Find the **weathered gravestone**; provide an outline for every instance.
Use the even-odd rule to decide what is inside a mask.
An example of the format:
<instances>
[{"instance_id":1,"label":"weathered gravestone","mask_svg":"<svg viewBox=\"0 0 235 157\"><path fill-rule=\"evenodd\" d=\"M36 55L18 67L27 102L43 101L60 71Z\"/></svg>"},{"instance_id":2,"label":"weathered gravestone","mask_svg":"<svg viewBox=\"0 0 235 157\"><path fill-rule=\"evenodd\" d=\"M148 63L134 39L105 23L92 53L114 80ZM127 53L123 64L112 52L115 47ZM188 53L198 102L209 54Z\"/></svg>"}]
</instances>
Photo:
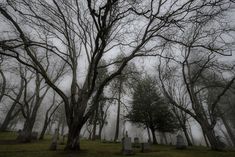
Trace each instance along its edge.
<instances>
[{"instance_id":1,"label":"weathered gravestone","mask_svg":"<svg viewBox=\"0 0 235 157\"><path fill-rule=\"evenodd\" d=\"M59 133L57 128L56 130L55 128L55 132L53 136L51 145L50 146L50 150L56 150L57 148L57 142Z\"/></svg>"},{"instance_id":2,"label":"weathered gravestone","mask_svg":"<svg viewBox=\"0 0 235 157\"><path fill-rule=\"evenodd\" d=\"M183 137L184 136L178 135L176 137L176 148L179 149L186 149L186 145Z\"/></svg>"},{"instance_id":3,"label":"weathered gravestone","mask_svg":"<svg viewBox=\"0 0 235 157\"><path fill-rule=\"evenodd\" d=\"M62 145L66 144L65 143L65 141L66 135L63 135L62 137L62 141L59 143Z\"/></svg>"},{"instance_id":4,"label":"weathered gravestone","mask_svg":"<svg viewBox=\"0 0 235 157\"><path fill-rule=\"evenodd\" d=\"M38 132L32 132L31 137L32 140L37 140L38 138Z\"/></svg>"},{"instance_id":5,"label":"weathered gravestone","mask_svg":"<svg viewBox=\"0 0 235 157\"><path fill-rule=\"evenodd\" d=\"M133 147L136 148L140 148L139 138L137 137L135 137L134 140Z\"/></svg>"},{"instance_id":6,"label":"weathered gravestone","mask_svg":"<svg viewBox=\"0 0 235 157\"><path fill-rule=\"evenodd\" d=\"M150 152L151 150L151 148L150 143L141 143L141 152Z\"/></svg>"},{"instance_id":7,"label":"weathered gravestone","mask_svg":"<svg viewBox=\"0 0 235 157\"><path fill-rule=\"evenodd\" d=\"M122 140L122 151L123 155L133 155L134 154L133 151L132 147L131 138L129 137L124 137Z\"/></svg>"}]
</instances>

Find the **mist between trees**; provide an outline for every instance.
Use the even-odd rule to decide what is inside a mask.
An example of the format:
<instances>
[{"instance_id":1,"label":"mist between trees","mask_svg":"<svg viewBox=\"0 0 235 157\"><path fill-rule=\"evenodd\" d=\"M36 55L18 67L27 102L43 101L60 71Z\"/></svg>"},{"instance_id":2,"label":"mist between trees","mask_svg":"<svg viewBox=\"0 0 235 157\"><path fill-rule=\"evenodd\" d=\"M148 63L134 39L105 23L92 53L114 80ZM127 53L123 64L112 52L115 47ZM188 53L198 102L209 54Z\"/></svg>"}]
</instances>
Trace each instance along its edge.
<instances>
[{"instance_id":1,"label":"mist between trees","mask_svg":"<svg viewBox=\"0 0 235 157\"><path fill-rule=\"evenodd\" d=\"M193 145L193 140L190 131L189 119L196 121L200 126L208 146L215 150L221 150L221 142L218 137L220 130L226 136L228 143L235 146L234 127L234 67L234 17L234 1L230 0L125 0L83 0L1 0L0 7L1 32L0 43L0 57L1 91L0 95L1 107L5 114L1 118L1 131L12 128L13 124L23 123L23 128L17 139L22 142L30 142L32 138L32 131L36 123L40 123L43 127L40 137L41 140L46 132L54 127L61 128L62 134L67 134L66 150L80 150L80 137L85 131L90 133L90 139L101 138L102 131L107 123L108 113L114 104L117 109L114 141L120 140L120 119L123 118L136 124L152 132L152 136L148 135L156 144L155 131L160 131L167 142L166 133L175 133L180 129L184 134L189 145ZM141 67L135 58L142 58L146 67L153 67L152 72ZM45 116L45 120L37 119L39 110ZM132 98L127 105L123 101L126 95ZM146 106L154 107L151 111L145 110ZM142 112L133 112L140 107ZM150 65L148 58L154 60ZM168 118L174 116L174 121ZM141 114L148 115L141 118ZM154 81L145 81L149 78ZM138 113L136 117L131 114ZM64 131L65 126L68 131ZM97 137L95 132L99 132Z\"/></svg>"}]
</instances>

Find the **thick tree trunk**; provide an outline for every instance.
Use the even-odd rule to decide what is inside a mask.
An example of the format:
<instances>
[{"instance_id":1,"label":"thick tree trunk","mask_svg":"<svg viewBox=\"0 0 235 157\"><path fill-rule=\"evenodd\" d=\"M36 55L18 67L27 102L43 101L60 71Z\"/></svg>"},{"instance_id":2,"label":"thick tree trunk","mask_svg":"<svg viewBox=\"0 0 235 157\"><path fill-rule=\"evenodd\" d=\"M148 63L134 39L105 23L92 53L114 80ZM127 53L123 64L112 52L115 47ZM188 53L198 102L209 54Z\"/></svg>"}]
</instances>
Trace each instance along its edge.
<instances>
[{"instance_id":1,"label":"thick tree trunk","mask_svg":"<svg viewBox=\"0 0 235 157\"><path fill-rule=\"evenodd\" d=\"M26 143L24 142L28 143L26 142L31 142L32 139L31 138L33 126L34 122L31 123L31 120L29 119L25 121L23 130L20 132L17 138L18 141L21 142Z\"/></svg>"},{"instance_id":2,"label":"thick tree trunk","mask_svg":"<svg viewBox=\"0 0 235 157\"><path fill-rule=\"evenodd\" d=\"M233 143L232 143L230 138L228 134L222 129L220 129L224 136L229 146L233 146Z\"/></svg>"},{"instance_id":3,"label":"thick tree trunk","mask_svg":"<svg viewBox=\"0 0 235 157\"><path fill-rule=\"evenodd\" d=\"M233 144L234 147L235 145L235 136L227 121L223 115L222 114L221 118L225 127L228 134Z\"/></svg>"},{"instance_id":4,"label":"thick tree trunk","mask_svg":"<svg viewBox=\"0 0 235 157\"><path fill-rule=\"evenodd\" d=\"M155 134L155 130L152 128L150 128L152 135L153 140L153 144L158 144Z\"/></svg>"},{"instance_id":5,"label":"thick tree trunk","mask_svg":"<svg viewBox=\"0 0 235 157\"><path fill-rule=\"evenodd\" d=\"M207 137L204 131L203 132L203 128L202 131L204 139L205 142L207 147L211 147L210 146L208 142Z\"/></svg>"},{"instance_id":6,"label":"thick tree trunk","mask_svg":"<svg viewBox=\"0 0 235 157\"><path fill-rule=\"evenodd\" d=\"M16 98L12 104L12 105L5 118L1 126L0 131L6 131L11 120L13 120L20 112L20 110L16 111L13 115L13 111L14 112L18 102L20 99L22 95L24 87L23 84L24 86L24 81L25 80L21 79L19 91L16 97Z\"/></svg>"},{"instance_id":7,"label":"thick tree trunk","mask_svg":"<svg viewBox=\"0 0 235 157\"><path fill-rule=\"evenodd\" d=\"M11 107L6 116L1 126L0 131L7 131L8 127L8 126L13 119L19 114L20 110L16 111L13 115L14 108L15 110L16 103L14 103Z\"/></svg>"},{"instance_id":8,"label":"thick tree trunk","mask_svg":"<svg viewBox=\"0 0 235 157\"><path fill-rule=\"evenodd\" d=\"M207 124L206 121L202 121L201 124L203 131L205 134L210 144L211 149L214 150L220 150L222 149L219 143L219 142L216 137L214 130L214 128Z\"/></svg>"},{"instance_id":9,"label":"thick tree trunk","mask_svg":"<svg viewBox=\"0 0 235 157\"><path fill-rule=\"evenodd\" d=\"M79 151L81 149L80 146L80 136L79 138L80 132L82 127L81 127L78 125L72 127L70 127L69 130L67 142L65 149L65 150L72 151Z\"/></svg>"},{"instance_id":10,"label":"thick tree trunk","mask_svg":"<svg viewBox=\"0 0 235 157\"><path fill-rule=\"evenodd\" d=\"M185 126L182 126L182 129L186 138L188 145L188 146L192 146L193 145L190 139L189 135Z\"/></svg>"}]
</instances>

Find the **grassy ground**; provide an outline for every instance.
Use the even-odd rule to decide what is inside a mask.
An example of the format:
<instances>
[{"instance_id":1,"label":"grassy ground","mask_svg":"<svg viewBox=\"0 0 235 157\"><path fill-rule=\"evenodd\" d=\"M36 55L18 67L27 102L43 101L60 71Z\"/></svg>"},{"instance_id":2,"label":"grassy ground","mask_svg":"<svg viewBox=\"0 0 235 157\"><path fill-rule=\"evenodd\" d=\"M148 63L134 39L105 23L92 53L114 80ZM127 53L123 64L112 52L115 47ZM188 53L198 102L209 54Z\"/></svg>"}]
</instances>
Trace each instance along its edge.
<instances>
[{"instance_id":1,"label":"grassy ground","mask_svg":"<svg viewBox=\"0 0 235 157\"><path fill-rule=\"evenodd\" d=\"M121 148L121 144L105 143L101 143L98 141L81 141L81 145L82 149L81 151L76 153L68 152L63 151L64 145L59 145L58 151L49 151L48 149L50 142L49 136L44 140L26 144L19 144L14 141L16 134L14 133L0 133L0 157L115 157L122 156L120 152ZM157 146L152 146L152 152L145 153L141 153L138 149L134 150L135 152L134 157L235 157L235 151L228 151L220 152L212 151L203 147L195 147L189 148L185 150L177 150L172 146L155 145Z\"/></svg>"}]
</instances>

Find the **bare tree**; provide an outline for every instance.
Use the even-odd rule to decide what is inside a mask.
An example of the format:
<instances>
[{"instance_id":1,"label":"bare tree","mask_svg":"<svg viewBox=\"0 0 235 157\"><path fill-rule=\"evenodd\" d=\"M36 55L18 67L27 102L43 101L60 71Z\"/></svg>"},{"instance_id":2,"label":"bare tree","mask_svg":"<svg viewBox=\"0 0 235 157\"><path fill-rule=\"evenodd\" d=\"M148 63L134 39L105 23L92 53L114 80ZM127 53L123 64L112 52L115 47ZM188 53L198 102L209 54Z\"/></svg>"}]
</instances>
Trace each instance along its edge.
<instances>
[{"instance_id":1,"label":"bare tree","mask_svg":"<svg viewBox=\"0 0 235 157\"><path fill-rule=\"evenodd\" d=\"M44 138L44 136L48 127L49 123L52 121L52 117L53 117L56 111L60 105L61 104L57 102L56 99L56 95L57 94L53 93L53 99L50 106L49 107L46 111L46 116L44 120L43 127L39 137L39 140L43 140Z\"/></svg>"},{"instance_id":2,"label":"bare tree","mask_svg":"<svg viewBox=\"0 0 235 157\"><path fill-rule=\"evenodd\" d=\"M1 78L0 87L0 102L1 102L5 92L6 88L6 78L2 68L3 60L2 56L0 56L0 74Z\"/></svg>"},{"instance_id":3,"label":"bare tree","mask_svg":"<svg viewBox=\"0 0 235 157\"><path fill-rule=\"evenodd\" d=\"M1 126L0 131L5 131L7 130L10 123L13 119L17 117L20 112L20 108L18 103L22 95L24 88L24 81L22 78L20 82L20 87L18 87L18 92L12 92L15 93L15 97L14 97L9 94L4 93L6 94L4 94L5 96L10 98L12 101L13 99L13 101L10 108L7 113L5 117Z\"/></svg>"},{"instance_id":4,"label":"bare tree","mask_svg":"<svg viewBox=\"0 0 235 157\"><path fill-rule=\"evenodd\" d=\"M88 0L84 1L72 0L67 1L61 0L49 2L45 0L8 0L7 3L1 4L0 9L1 16L5 18L10 26L16 31L12 38L4 33L4 39L0 41L0 53L6 55L16 58L20 62L32 68L42 75L48 85L54 89L62 98L65 106L67 122L69 130L68 139L66 149L73 150L80 150L79 135L82 127L93 113L96 107L90 104L92 98L95 102L99 97L107 83L120 74L129 61L136 57L148 55L149 56L160 56L159 53L152 53L165 44L160 42L152 42L167 37L174 36L175 32L181 31L185 24L185 19L190 20L191 14L198 10L208 7L217 6L217 3L222 3L222 1L216 2L193 0L183 2L176 0L167 0L161 1L151 0L143 2L139 1L109 0L94 1ZM69 96L53 82L45 69L45 67L38 57L45 54L41 50L45 49L57 59L66 63L70 69L71 77L70 95ZM107 77L106 77L95 91L95 86L97 79L100 60L106 56L111 55L116 51L120 52L125 52L125 57L121 60L110 60L106 66L111 68L114 63L119 62L120 66ZM85 77L81 77L82 69L78 63L82 60L87 63L85 70ZM27 59L21 57L22 50L27 54ZM33 54L33 47L38 52L37 54ZM208 13L201 12L203 18ZM46 38L44 34L49 34L50 38ZM26 62L30 59L34 64ZM12 16L17 16L17 21L14 17ZM23 27L26 23L27 27ZM20 22L22 19L24 23ZM143 21L141 24L139 20ZM26 33L30 31L33 33Z\"/></svg>"}]
</instances>

